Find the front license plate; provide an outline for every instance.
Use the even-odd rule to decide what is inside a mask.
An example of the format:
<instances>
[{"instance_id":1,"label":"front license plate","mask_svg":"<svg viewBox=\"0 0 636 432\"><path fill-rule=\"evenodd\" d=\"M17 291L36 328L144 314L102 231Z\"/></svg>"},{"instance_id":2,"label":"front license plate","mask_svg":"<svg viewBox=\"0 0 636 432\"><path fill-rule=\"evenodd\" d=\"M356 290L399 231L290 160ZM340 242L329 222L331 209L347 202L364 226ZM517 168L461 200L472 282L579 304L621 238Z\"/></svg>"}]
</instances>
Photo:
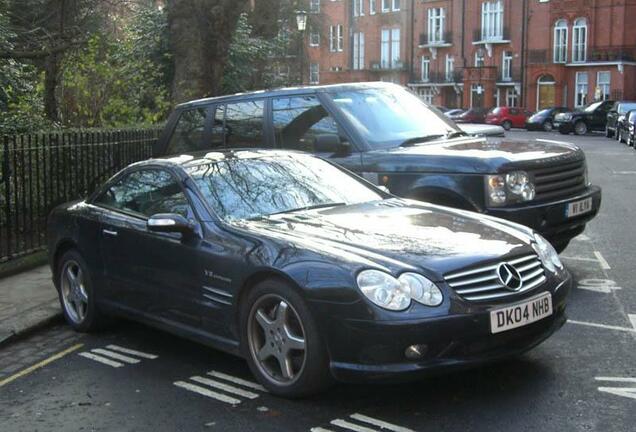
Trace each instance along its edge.
<instances>
[{"instance_id":1,"label":"front license plate","mask_svg":"<svg viewBox=\"0 0 636 432\"><path fill-rule=\"evenodd\" d=\"M590 197L583 200L573 202L568 204L566 208L566 217L570 218L592 211L592 198Z\"/></svg>"},{"instance_id":2,"label":"front license plate","mask_svg":"<svg viewBox=\"0 0 636 432\"><path fill-rule=\"evenodd\" d=\"M549 316L553 314L552 305L551 294L547 292L531 299L515 305L493 310L490 313L491 333L498 333L527 325Z\"/></svg>"}]
</instances>

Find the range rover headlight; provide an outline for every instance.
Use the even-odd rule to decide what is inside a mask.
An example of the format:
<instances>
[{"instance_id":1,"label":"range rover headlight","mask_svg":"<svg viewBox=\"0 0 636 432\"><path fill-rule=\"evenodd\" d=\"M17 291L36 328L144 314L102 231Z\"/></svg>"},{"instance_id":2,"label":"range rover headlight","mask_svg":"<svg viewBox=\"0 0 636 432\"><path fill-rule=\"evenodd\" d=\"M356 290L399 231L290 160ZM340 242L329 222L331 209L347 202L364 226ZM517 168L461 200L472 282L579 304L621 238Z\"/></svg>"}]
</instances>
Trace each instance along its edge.
<instances>
[{"instance_id":1,"label":"range rover headlight","mask_svg":"<svg viewBox=\"0 0 636 432\"><path fill-rule=\"evenodd\" d=\"M357 279L358 286L364 295L375 304L386 309L397 311L403 310L409 307L411 300L410 294L400 281L389 274L378 270L364 270L358 274Z\"/></svg>"},{"instance_id":2,"label":"range rover headlight","mask_svg":"<svg viewBox=\"0 0 636 432\"><path fill-rule=\"evenodd\" d=\"M370 269L360 272L357 277L357 282L358 286L364 295L375 304L383 308L396 311L404 310L410 306L412 300L428 306L437 306L441 304L443 300L443 295L439 288L431 281L419 274L408 272L401 275L397 279L387 273L377 270Z\"/></svg>"},{"instance_id":3,"label":"range rover headlight","mask_svg":"<svg viewBox=\"0 0 636 432\"><path fill-rule=\"evenodd\" d=\"M510 203L529 201L533 200L536 195L535 188L526 171L514 171L503 175L490 175L486 177L488 205L495 207Z\"/></svg>"},{"instance_id":4,"label":"range rover headlight","mask_svg":"<svg viewBox=\"0 0 636 432\"><path fill-rule=\"evenodd\" d=\"M545 268L554 273L557 269L563 269L564 267L556 251L552 245L544 238L540 234L536 233L534 235L534 242L532 246L539 257Z\"/></svg>"}]
</instances>

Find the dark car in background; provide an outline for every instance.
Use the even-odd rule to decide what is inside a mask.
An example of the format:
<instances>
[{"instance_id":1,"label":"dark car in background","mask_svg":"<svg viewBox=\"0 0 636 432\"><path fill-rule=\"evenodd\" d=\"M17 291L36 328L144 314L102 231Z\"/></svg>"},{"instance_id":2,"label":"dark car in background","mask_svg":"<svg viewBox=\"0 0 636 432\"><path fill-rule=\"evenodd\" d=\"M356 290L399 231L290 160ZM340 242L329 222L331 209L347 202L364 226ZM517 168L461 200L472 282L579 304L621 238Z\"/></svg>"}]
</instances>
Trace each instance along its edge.
<instances>
[{"instance_id":1,"label":"dark car in background","mask_svg":"<svg viewBox=\"0 0 636 432\"><path fill-rule=\"evenodd\" d=\"M615 101L600 101L592 103L581 109L569 112L557 114L554 119L554 126L558 129L561 134L568 134L573 132L577 135L584 135L591 131L604 131L607 123L607 115L613 106Z\"/></svg>"},{"instance_id":2,"label":"dark car in background","mask_svg":"<svg viewBox=\"0 0 636 432\"><path fill-rule=\"evenodd\" d=\"M525 127L526 119L527 118L525 110L521 108L501 106L492 109L488 112L485 118L485 123L492 125L497 125L502 127L507 131L513 127L516 128L521 128Z\"/></svg>"},{"instance_id":3,"label":"dark car in background","mask_svg":"<svg viewBox=\"0 0 636 432\"><path fill-rule=\"evenodd\" d=\"M213 151L224 148L274 148L298 150L316 154L359 174L374 184L388 188L395 195L483 213L517 222L539 231L561 251L570 240L584 230L586 223L596 216L601 204L601 190L589 182L584 152L574 145L533 141L488 140L467 135L453 122L403 87L388 83L354 83L256 92L198 100L179 105L171 115L155 150L157 155L171 155L200 150Z\"/></svg>"},{"instance_id":4,"label":"dark car in background","mask_svg":"<svg viewBox=\"0 0 636 432\"><path fill-rule=\"evenodd\" d=\"M459 114L455 115L449 116L451 119L457 123L485 123L485 119L487 114L489 110L488 108L471 108Z\"/></svg>"},{"instance_id":5,"label":"dark car in background","mask_svg":"<svg viewBox=\"0 0 636 432\"><path fill-rule=\"evenodd\" d=\"M624 119L626 113L631 110L636 109L636 101L616 101L610 109L607 114L607 120L605 130L605 137L615 137L620 140L618 136L617 131L620 126L621 121Z\"/></svg>"},{"instance_id":6,"label":"dark car in background","mask_svg":"<svg viewBox=\"0 0 636 432\"><path fill-rule=\"evenodd\" d=\"M211 151L133 164L112 178L87 199L60 206L50 214L47 232L50 264L65 318L78 332L97 329L104 314L130 318L245 358L254 376L273 394L289 397L304 396L325 389L335 379L347 381L417 377L430 371L476 365L524 353L547 338L565 322L566 299L573 281L552 246L533 230L504 220L391 196L342 168L310 155L295 152L251 150Z\"/></svg>"},{"instance_id":7,"label":"dark car in background","mask_svg":"<svg viewBox=\"0 0 636 432\"><path fill-rule=\"evenodd\" d=\"M535 113L528 117L525 124L525 128L528 130L542 130L548 132L552 131L554 128L554 118L557 114L569 112L570 110L566 107L551 107L539 111Z\"/></svg>"},{"instance_id":8,"label":"dark car in background","mask_svg":"<svg viewBox=\"0 0 636 432\"><path fill-rule=\"evenodd\" d=\"M629 146L636 148L636 110L632 110L625 113L624 134L624 142Z\"/></svg>"}]
</instances>

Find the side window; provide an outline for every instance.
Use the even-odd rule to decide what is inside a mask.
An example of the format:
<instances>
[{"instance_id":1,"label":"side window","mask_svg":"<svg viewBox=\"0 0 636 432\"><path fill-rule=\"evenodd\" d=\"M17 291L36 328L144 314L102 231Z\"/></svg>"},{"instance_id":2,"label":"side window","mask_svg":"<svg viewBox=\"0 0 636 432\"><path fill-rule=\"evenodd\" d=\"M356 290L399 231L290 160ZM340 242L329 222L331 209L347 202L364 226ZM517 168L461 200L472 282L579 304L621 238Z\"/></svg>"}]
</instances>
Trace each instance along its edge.
<instances>
[{"instance_id":1,"label":"side window","mask_svg":"<svg viewBox=\"0 0 636 432\"><path fill-rule=\"evenodd\" d=\"M159 213L176 213L188 218L194 218L186 197L180 186L171 174L165 170L155 169L135 171L125 176L109 188L96 199L97 204L123 211L135 213L141 216L149 217Z\"/></svg>"},{"instance_id":2,"label":"side window","mask_svg":"<svg viewBox=\"0 0 636 432\"><path fill-rule=\"evenodd\" d=\"M188 110L183 112L178 120L172 136L169 142L167 152L169 155L200 150L203 149L203 141L206 113L206 108L198 108Z\"/></svg>"},{"instance_id":3,"label":"side window","mask_svg":"<svg viewBox=\"0 0 636 432\"><path fill-rule=\"evenodd\" d=\"M264 101L260 100L243 102L230 103L217 106L215 112L212 130L212 147L243 148L264 147L263 134L264 110Z\"/></svg>"},{"instance_id":4,"label":"side window","mask_svg":"<svg viewBox=\"0 0 636 432\"><path fill-rule=\"evenodd\" d=\"M277 98L273 99L273 123L277 145L280 148L314 152L314 145L316 137L323 134L339 134L337 124L320 103L316 96L296 96L298 97Z\"/></svg>"},{"instance_id":5,"label":"side window","mask_svg":"<svg viewBox=\"0 0 636 432\"><path fill-rule=\"evenodd\" d=\"M513 116L519 115L519 111L518 110L514 108L510 108L509 110L509 114Z\"/></svg>"}]
</instances>

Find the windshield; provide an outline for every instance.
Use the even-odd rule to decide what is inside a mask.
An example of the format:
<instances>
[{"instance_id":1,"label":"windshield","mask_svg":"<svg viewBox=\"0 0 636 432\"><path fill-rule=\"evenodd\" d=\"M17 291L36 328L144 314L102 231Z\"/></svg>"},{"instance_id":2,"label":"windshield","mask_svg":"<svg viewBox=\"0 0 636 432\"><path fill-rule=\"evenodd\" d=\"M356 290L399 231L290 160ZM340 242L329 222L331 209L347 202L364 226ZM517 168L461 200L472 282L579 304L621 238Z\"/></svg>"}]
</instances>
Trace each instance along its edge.
<instances>
[{"instance_id":1,"label":"windshield","mask_svg":"<svg viewBox=\"0 0 636 432\"><path fill-rule=\"evenodd\" d=\"M624 114L625 113L631 110L632 110L636 109L636 103L629 103L625 104L620 104L619 106L618 113Z\"/></svg>"},{"instance_id":2,"label":"windshield","mask_svg":"<svg viewBox=\"0 0 636 432\"><path fill-rule=\"evenodd\" d=\"M602 101L598 101L600 102L596 102L589 105L584 108L583 111L586 112L590 113L595 111L602 103Z\"/></svg>"},{"instance_id":3,"label":"windshield","mask_svg":"<svg viewBox=\"0 0 636 432\"><path fill-rule=\"evenodd\" d=\"M207 202L221 219L230 220L254 219L270 215L323 207L352 204L382 199L380 194L357 179L323 160L311 156L293 155L278 155L274 157L246 158L237 158L202 164L187 168L188 174L192 177Z\"/></svg>"},{"instance_id":4,"label":"windshield","mask_svg":"<svg viewBox=\"0 0 636 432\"><path fill-rule=\"evenodd\" d=\"M398 86L350 90L331 92L330 97L353 125L361 134L370 147L375 149L396 147L407 141L420 137L436 136L445 137L450 133L462 131L447 117L439 114L430 108L414 94Z\"/></svg>"},{"instance_id":5,"label":"windshield","mask_svg":"<svg viewBox=\"0 0 636 432\"><path fill-rule=\"evenodd\" d=\"M550 115L552 109L548 108L540 111L534 114L534 116L538 117L542 117Z\"/></svg>"}]
</instances>

